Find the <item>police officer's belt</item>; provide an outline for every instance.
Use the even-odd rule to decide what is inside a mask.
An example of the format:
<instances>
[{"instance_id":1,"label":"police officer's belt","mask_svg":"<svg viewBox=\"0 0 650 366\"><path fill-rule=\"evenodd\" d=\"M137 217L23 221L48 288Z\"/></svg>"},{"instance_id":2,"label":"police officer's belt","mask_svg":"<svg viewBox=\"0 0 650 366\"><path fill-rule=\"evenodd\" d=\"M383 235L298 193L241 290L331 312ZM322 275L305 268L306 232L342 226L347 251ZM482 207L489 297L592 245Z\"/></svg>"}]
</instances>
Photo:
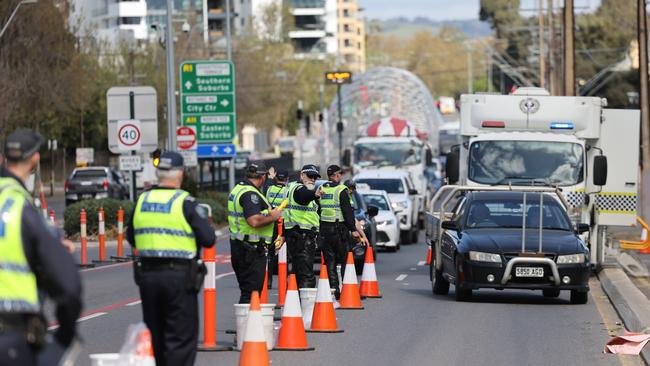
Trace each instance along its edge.
<instances>
[{"instance_id":1,"label":"police officer's belt","mask_svg":"<svg viewBox=\"0 0 650 366\"><path fill-rule=\"evenodd\" d=\"M186 259L168 258L140 258L141 268L146 271L154 270L188 270L191 265L191 260Z\"/></svg>"},{"instance_id":2,"label":"police officer's belt","mask_svg":"<svg viewBox=\"0 0 650 366\"><path fill-rule=\"evenodd\" d=\"M22 314L0 314L0 334L4 333L13 332L17 331L22 332L26 330L26 315Z\"/></svg>"}]
</instances>

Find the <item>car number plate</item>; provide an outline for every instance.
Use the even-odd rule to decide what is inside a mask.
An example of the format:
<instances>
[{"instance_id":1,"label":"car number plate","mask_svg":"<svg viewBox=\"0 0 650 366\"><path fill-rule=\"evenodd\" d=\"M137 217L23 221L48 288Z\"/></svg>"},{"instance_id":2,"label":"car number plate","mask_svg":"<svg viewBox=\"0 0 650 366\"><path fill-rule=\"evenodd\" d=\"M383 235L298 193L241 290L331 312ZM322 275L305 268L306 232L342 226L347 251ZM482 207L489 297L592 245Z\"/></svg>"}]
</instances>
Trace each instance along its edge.
<instances>
[{"instance_id":1,"label":"car number plate","mask_svg":"<svg viewBox=\"0 0 650 366\"><path fill-rule=\"evenodd\" d=\"M92 198L92 194L82 194L82 196L81 194L82 198L86 199L87 198Z\"/></svg>"},{"instance_id":2,"label":"car number plate","mask_svg":"<svg viewBox=\"0 0 650 366\"><path fill-rule=\"evenodd\" d=\"M541 267L516 267L515 272L515 276L518 277L543 277L544 275L544 269Z\"/></svg>"},{"instance_id":3,"label":"car number plate","mask_svg":"<svg viewBox=\"0 0 650 366\"><path fill-rule=\"evenodd\" d=\"M83 186L88 186L92 185L92 182L88 181L82 181L80 184Z\"/></svg>"}]
</instances>

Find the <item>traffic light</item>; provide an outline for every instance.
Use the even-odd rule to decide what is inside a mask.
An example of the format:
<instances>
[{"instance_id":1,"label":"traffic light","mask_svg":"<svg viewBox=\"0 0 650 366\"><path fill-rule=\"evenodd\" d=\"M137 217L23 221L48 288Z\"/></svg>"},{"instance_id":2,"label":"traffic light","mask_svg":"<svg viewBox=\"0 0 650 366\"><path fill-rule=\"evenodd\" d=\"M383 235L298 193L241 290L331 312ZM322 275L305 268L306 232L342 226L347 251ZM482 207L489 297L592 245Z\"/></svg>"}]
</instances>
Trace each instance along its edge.
<instances>
[{"instance_id":1,"label":"traffic light","mask_svg":"<svg viewBox=\"0 0 650 366\"><path fill-rule=\"evenodd\" d=\"M157 149L151 153L152 162L154 167L157 168L157 167L159 163L161 154L161 150L159 149Z\"/></svg>"},{"instance_id":2,"label":"traffic light","mask_svg":"<svg viewBox=\"0 0 650 366\"><path fill-rule=\"evenodd\" d=\"M325 73L325 82L331 84L338 84L351 83L352 81L352 73L348 71L330 71Z\"/></svg>"},{"instance_id":3,"label":"traffic light","mask_svg":"<svg viewBox=\"0 0 650 366\"><path fill-rule=\"evenodd\" d=\"M299 107L296 111L296 117L298 121L302 120L303 116L303 110L300 108Z\"/></svg>"},{"instance_id":4,"label":"traffic light","mask_svg":"<svg viewBox=\"0 0 650 366\"><path fill-rule=\"evenodd\" d=\"M305 124L306 134L309 135L310 133L310 125L311 119L310 115L307 115L305 119Z\"/></svg>"}]
</instances>

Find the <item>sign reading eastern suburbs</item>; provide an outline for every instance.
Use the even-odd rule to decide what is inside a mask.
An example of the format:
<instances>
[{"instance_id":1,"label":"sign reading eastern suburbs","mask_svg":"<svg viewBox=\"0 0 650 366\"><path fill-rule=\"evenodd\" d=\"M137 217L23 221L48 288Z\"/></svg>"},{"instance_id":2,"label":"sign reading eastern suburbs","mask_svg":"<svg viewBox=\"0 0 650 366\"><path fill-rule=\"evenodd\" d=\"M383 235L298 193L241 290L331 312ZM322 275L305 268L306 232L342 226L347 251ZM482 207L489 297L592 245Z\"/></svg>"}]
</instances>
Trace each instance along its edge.
<instances>
[{"instance_id":1,"label":"sign reading eastern suburbs","mask_svg":"<svg viewBox=\"0 0 650 366\"><path fill-rule=\"evenodd\" d=\"M235 136L236 111L234 69L232 62L226 61L185 61L180 65L181 111L182 125L187 126L195 126L199 144L231 142Z\"/></svg>"}]
</instances>

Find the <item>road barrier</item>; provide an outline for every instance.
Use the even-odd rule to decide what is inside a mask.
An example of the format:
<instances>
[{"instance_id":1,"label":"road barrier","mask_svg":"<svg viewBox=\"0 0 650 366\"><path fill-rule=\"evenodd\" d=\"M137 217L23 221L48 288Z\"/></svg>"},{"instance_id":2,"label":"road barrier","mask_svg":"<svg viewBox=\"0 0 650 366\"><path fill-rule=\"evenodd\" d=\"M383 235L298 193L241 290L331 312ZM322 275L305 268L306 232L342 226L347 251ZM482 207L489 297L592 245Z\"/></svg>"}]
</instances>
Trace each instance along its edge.
<instances>
[{"instance_id":1,"label":"road barrier","mask_svg":"<svg viewBox=\"0 0 650 366\"><path fill-rule=\"evenodd\" d=\"M87 254L87 221L86 212L83 208L80 213L80 239L81 243L80 262L80 267L94 267L94 264L88 263Z\"/></svg>"},{"instance_id":2,"label":"road barrier","mask_svg":"<svg viewBox=\"0 0 650 366\"><path fill-rule=\"evenodd\" d=\"M287 287L287 246L285 242L280 249L278 253L278 307L284 306L285 302ZM283 219L280 217L278 227L278 237L282 237L283 233Z\"/></svg>"},{"instance_id":3,"label":"road barrier","mask_svg":"<svg viewBox=\"0 0 650 366\"><path fill-rule=\"evenodd\" d=\"M340 304L339 309L350 310L364 310L363 304L362 306L359 288L356 276L356 271L352 252L348 252L347 261L344 274L342 290L339 302Z\"/></svg>"},{"instance_id":4,"label":"road barrier","mask_svg":"<svg viewBox=\"0 0 650 366\"><path fill-rule=\"evenodd\" d=\"M56 225L56 217L55 213L53 209L50 209L49 214L49 221L52 225Z\"/></svg>"},{"instance_id":5,"label":"road barrier","mask_svg":"<svg viewBox=\"0 0 650 366\"><path fill-rule=\"evenodd\" d=\"M432 248L429 244L428 247L426 261L426 265L431 265L432 257Z\"/></svg>"},{"instance_id":6,"label":"road barrier","mask_svg":"<svg viewBox=\"0 0 650 366\"><path fill-rule=\"evenodd\" d=\"M289 278L289 284L287 294L286 303L283 310L281 325L276 346L273 350L290 351L304 351L315 350L308 345L307 338L303 321L301 307L295 274L291 274Z\"/></svg>"},{"instance_id":7,"label":"road barrier","mask_svg":"<svg viewBox=\"0 0 650 366\"><path fill-rule=\"evenodd\" d=\"M316 302L314 306L312 321L308 332L327 333L340 333L344 331L338 328L332 297L326 266L323 263L320 268L320 273L317 288Z\"/></svg>"},{"instance_id":8,"label":"road barrier","mask_svg":"<svg viewBox=\"0 0 650 366\"><path fill-rule=\"evenodd\" d=\"M106 261L106 246L105 223L105 213L103 207L100 207L98 211L98 230L99 252L99 256L98 260L94 260L93 262L98 263L110 263L111 261Z\"/></svg>"},{"instance_id":9,"label":"road barrier","mask_svg":"<svg viewBox=\"0 0 650 366\"><path fill-rule=\"evenodd\" d=\"M264 332L259 295L258 291L253 291L251 299L250 308L244 334L244 341L239 362L239 366L261 366L265 365L270 366L270 361Z\"/></svg>"},{"instance_id":10,"label":"road barrier","mask_svg":"<svg viewBox=\"0 0 650 366\"><path fill-rule=\"evenodd\" d=\"M124 236L124 210L120 206L117 212L117 256L111 256L111 259L124 262L132 259L124 256L123 248Z\"/></svg>"},{"instance_id":11,"label":"road barrier","mask_svg":"<svg viewBox=\"0 0 650 366\"><path fill-rule=\"evenodd\" d=\"M650 254L650 238L648 235L650 228L646 222L638 216L636 218L639 223L642 227L641 241L634 241L620 240L620 246L622 249L637 250L642 254Z\"/></svg>"},{"instance_id":12,"label":"road barrier","mask_svg":"<svg viewBox=\"0 0 650 366\"><path fill-rule=\"evenodd\" d=\"M39 182L39 193L41 204L41 211L44 219L47 220L48 218L48 211L47 202L44 195L43 186L42 182Z\"/></svg>"},{"instance_id":13,"label":"road barrier","mask_svg":"<svg viewBox=\"0 0 650 366\"><path fill-rule=\"evenodd\" d=\"M368 245L366 252L364 265L362 273L361 283L360 288L360 293L362 297L373 298L381 298L382 296L379 292L378 280L377 279L373 254L372 247Z\"/></svg>"}]
</instances>

